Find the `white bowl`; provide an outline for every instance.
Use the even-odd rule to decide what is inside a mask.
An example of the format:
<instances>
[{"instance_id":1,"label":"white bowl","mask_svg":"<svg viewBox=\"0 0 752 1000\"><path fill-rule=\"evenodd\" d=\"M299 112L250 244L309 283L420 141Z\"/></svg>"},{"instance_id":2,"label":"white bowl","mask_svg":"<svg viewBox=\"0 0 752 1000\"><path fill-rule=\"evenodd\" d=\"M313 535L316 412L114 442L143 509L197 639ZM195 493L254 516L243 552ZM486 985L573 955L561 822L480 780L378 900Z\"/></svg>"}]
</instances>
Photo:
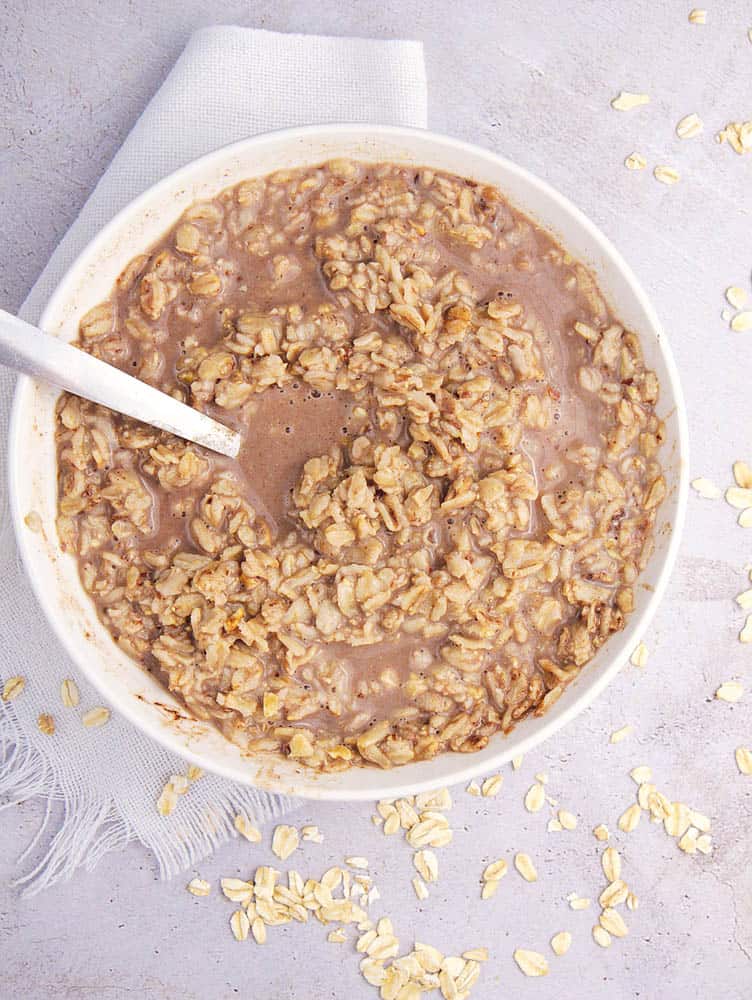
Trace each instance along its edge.
<instances>
[{"instance_id":1,"label":"white bowl","mask_svg":"<svg viewBox=\"0 0 752 1000\"><path fill-rule=\"evenodd\" d=\"M655 313L628 266L603 234L573 205L545 183L501 157L452 138L407 128L355 125L328 125L284 130L250 138L210 153L162 180L118 214L84 250L51 297L40 324L45 330L68 341L76 337L80 317L109 294L115 279L130 259L158 239L193 201L209 198L243 178L317 163L336 157L425 165L497 186L510 202L539 223L594 272L617 317L641 336L647 364L656 370L661 384L660 414L666 419L667 441L661 453L670 492L660 511L655 551L636 591L636 608L624 630L606 643L544 717L524 719L509 736L496 735L485 749L467 756L453 753L388 771L359 768L336 774L314 774L285 759L245 755L210 726L188 717L183 707L147 673L121 651L99 619L80 581L74 557L60 552L55 526L57 485L54 428L55 389L25 377L18 383L10 432L10 484L13 518L22 558L43 610L70 656L107 701L145 733L193 763L241 783L298 796L344 800L384 798L468 780L526 752L576 717L608 684L642 636L663 594L677 550L686 505L688 457L686 415L674 361ZM40 515L44 533L33 533L24 525L24 516L33 509Z\"/></svg>"}]
</instances>

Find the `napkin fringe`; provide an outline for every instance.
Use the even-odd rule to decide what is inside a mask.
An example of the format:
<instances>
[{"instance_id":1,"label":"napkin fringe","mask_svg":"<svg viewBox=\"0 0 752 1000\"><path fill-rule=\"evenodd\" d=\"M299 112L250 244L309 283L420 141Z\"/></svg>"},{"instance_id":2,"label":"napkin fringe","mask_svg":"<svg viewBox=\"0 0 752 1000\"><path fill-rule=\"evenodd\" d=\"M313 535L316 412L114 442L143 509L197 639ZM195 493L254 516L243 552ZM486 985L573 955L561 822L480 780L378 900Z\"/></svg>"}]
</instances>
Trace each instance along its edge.
<instances>
[{"instance_id":1,"label":"napkin fringe","mask_svg":"<svg viewBox=\"0 0 752 1000\"><path fill-rule=\"evenodd\" d=\"M81 866L91 869L108 851L123 847L135 835L122 815L118 814L111 801L104 802L79 791L65 792L57 767L35 747L24 739L20 725L11 706L2 704L0 711L0 811L40 795L47 800L47 808L35 835L17 861L21 864L32 854L51 826L61 804L63 819L35 865L14 881L14 885L22 887L23 895L32 895L72 875Z\"/></svg>"},{"instance_id":2,"label":"napkin fringe","mask_svg":"<svg viewBox=\"0 0 752 1000\"><path fill-rule=\"evenodd\" d=\"M180 802L171 818L158 817L154 806L157 826L147 835L137 835L113 798L105 800L77 786L71 788L54 763L26 740L11 705L0 702L0 811L38 795L47 799L47 808L35 836L17 861L22 864L43 841L43 853L31 869L14 881L24 895L30 896L68 879L81 867L90 872L108 852L121 849L137 838L154 853L161 878L171 878L212 854L221 844L238 835L234 826L234 818L241 812L259 823L281 816L295 808L294 801L241 786L232 786L203 810L180 817ZM50 837L46 836L53 825L58 827Z\"/></svg>"}]
</instances>

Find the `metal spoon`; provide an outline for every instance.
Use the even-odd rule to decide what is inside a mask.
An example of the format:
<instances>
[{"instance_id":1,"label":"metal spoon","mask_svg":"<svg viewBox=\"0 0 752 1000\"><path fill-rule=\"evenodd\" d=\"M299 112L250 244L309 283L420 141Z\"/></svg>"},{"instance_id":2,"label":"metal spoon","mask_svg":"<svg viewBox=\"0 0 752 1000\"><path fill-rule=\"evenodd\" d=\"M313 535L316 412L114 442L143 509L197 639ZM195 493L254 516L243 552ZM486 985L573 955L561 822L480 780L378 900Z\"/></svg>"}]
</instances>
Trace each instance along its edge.
<instances>
[{"instance_id":1,"label":"metal spoon","mask_svg":"<svg viewBox=\"0 0 752 1000\"><path fill-rule=\"evenodd\" d=\"M230 457L236 457L240 448L241 436L234 430L130 375L0 309L0 363L17 371L44 380L84 398Z\"/></svg>"}]
</instances>

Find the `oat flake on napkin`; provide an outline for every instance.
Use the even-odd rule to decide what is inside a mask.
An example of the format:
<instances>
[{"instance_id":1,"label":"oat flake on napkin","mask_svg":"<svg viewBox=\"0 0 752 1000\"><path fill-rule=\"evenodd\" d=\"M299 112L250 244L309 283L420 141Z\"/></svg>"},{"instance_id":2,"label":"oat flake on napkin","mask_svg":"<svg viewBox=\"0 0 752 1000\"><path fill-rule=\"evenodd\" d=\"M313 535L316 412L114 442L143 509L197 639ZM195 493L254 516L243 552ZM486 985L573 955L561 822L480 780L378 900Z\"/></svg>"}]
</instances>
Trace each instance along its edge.
<instances>
[{"instance_id":1,"label":"oat flake on napkin","mask_svg":"<svg viewBox=\"0 0 752 1000\"><path fill-rule=\"evenodd\" d=\"M154 853L163 878L192 865L234 834L233 817L243 811L259 824L292 808L294 803L207 774L191 785L170 817L160 817L155 804L169 776L186 772L185 763L144 736L115 713L103 728L85 729L80 717L103 700L83 678L49 630L21 568L10 523L6 481L7 431L14 381L10 372L0 368L0 600L2 627L0 650L0 687L10 676L23 675L27 686L17 699L0 703L0 798L6 806L39 794L47 800L45 822L26 854L21 882L30 893L71 875L80 864L91 869L103 854L136 839ZM422 48L420 43L286 35L224 25L197 31L160 89L152 99L29 294L20 315L36 323L50 295L71 263L96 232L119 210L150 185L187 162L223 144L274 128L337 121L426 126L426 87ZM61 681L74 677L82 695L78 708L63 707L60 694ZM43 711L55 716L55 734L40 733L36 720Z\"/></svg>"}]
</instances>

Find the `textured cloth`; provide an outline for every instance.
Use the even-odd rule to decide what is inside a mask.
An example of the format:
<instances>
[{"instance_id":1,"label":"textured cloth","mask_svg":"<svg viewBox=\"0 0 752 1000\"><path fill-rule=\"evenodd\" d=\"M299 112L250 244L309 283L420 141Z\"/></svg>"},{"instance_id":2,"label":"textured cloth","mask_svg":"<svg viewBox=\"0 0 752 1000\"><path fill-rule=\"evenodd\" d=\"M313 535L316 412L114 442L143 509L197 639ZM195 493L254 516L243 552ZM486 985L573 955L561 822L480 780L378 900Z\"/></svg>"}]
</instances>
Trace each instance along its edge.
<instances>
[{"instance_id":1,"label":"textured cloth","mask_svg":"<svg viewBox=\"0 0 752 1000\"><path fill-rule=\"evenodd\" d=\"M0 798L8 805L39 794L48 800L45 823L29 849L22 881L33 892L73 873L79 865L93 866L103 853L136 839L154 853L163 877L185 869L235 833L232 819L241 810L260 823L293 807L293 803L207 774L191 786L169 818L158 815L156 801L169 776L187 772L185 763L156 744L115 714L103 728L85 729L80 720L84 711L103 702L97 692L83 679L49 630L21 568L10 523L6 481L7 432L13 385L12 373L0 368L0 685L15 674L25 676L27 686L19 699L0 703ZM50 295L76 256L109 219L143 190L179 166L223 144L274 128L339 121L426 126L426 87L422 48L419 43L285 35L229 26L203 29L194 34L179 60L134 127L30 293L20 313L26 320L37 322ZM59 684L68 676L77 680L82 699L77 709L62 707ZM55 736L41 734L36 721L41 712L55 715Z\"/></svg>"}]
</instances>

